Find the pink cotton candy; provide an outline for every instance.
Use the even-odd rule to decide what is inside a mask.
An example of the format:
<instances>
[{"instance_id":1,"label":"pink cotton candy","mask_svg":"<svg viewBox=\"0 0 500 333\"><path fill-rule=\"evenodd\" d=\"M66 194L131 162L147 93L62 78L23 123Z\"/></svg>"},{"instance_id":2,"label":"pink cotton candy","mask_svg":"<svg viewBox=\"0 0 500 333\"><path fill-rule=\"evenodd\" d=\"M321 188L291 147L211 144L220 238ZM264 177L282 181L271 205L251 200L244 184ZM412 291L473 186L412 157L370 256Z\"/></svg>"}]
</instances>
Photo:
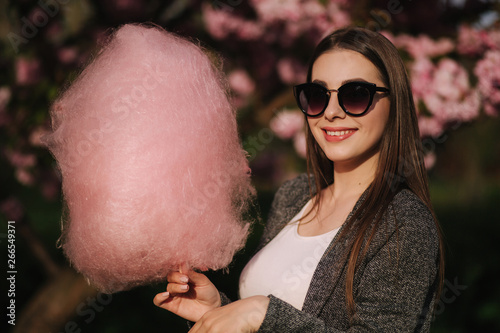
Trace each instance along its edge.
<instances>
[{"instance_id":1,"label":"pink cotton candy","mask_svg":"<svg viewBox=\"0 0 500 333\"><path fill-rule=\"evenodd\" d=\"M219 269L227 266L235 253L246 241L249 225L242 217L253 194L247 161L238 136L235 113L228 101L220 73L198 46L155 27L125 25L114 33L110 41L54 104L51 111L53 132L45 138L45 142L56 158L63 177L63 190L67 211L63 219L62 248L74 267L103 292L113 292L164 280L169 271L177 269L183 263L194 269Z\"/></svg>"}]
</instances>

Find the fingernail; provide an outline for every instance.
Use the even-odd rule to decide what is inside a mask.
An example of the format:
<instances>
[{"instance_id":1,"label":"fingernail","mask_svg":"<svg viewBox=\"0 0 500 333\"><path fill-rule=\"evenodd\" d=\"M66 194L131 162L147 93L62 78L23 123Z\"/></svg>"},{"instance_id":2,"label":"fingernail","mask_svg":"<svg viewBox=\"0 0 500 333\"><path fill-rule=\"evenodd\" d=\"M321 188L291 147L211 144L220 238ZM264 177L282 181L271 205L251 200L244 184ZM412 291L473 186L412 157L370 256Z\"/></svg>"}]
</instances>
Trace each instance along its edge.
<instances>
[{"instance_id":1,"label":"fingernail","mask_svg":"<svg viewBox=\"0 0 500 333\"><path fill-rule=\"evenodd\" d=\"M186 273L189 271L189 267L186 263L182 263L179 268L179 271L181 274Z\"/></svg>"},{"instance_id":2,"label":"fingernail","mask_svg":"<svg viewBox=\"0 0 500 333\"><path fill-rule=\"evenodd\" d=\"M180 276L180 281L183 283L187 283L189 282L189 278L186 276L182 276L181 278Z\"/></svg>"},{"instance_id":3,"label":"fingernail","mask_svg":"<svg viewBox=\"0 0 500 333\"><path fill-rule=\"evenodd\" d=\"M167 298L171 295L170 294L169 292L163 292L161 295L162 297Z\"/></svg>"},{"instance_id":4,"label":"fingernail","mask_svg":"<svg viewBox=\"0 0 500 333\"><path fill-rule=\"evenodd\" d=\"M180 288L182 290L187 290L188 289L188 285L181 285Z\"/></svg>"}]
</instances>

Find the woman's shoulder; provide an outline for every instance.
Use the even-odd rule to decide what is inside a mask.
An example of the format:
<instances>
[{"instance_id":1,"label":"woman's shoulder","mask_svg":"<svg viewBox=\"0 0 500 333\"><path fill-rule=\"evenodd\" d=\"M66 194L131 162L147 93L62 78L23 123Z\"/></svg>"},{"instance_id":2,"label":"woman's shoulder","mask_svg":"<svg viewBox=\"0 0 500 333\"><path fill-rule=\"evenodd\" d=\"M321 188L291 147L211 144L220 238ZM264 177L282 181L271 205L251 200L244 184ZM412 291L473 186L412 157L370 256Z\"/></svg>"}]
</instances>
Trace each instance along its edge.
<instances>
[{"instance_id":1,"label":"woman's shoulder","mask_svg":"<svg viewBox=\"0 0 500 333\"><path fill-rule=\"evenodd\" d=\"M271 239L278 233L281 228L293 218L307 202L310 198L309 184L307 174L301 174L294 178L286 181L277 189L268 216L267 221L262 240L262 245L266 244Z\"/></svg>"},{"instance_id":2,"label":"woman's shoulder","mask_svg":"<svg viewBox=\"0 0 500 333\"><path fill-rule=\"evenodd\" d=\"M390 205L395 212L397 216L409 218L410 217L417 217L420 219L434 221L434 218L430 208L412 191L408 189L403 189L396 194L395 194L392 200Z\"/></svg>"},{"instance_id":3,"label":"woman's shoulder","mask_svg":"<svg viewBox=\"0 0 500 333\"><path fill-rule=\"evenodd\" d=\"M399 228L403 228L408 231L416 237L427 238L428 242L432 240L437 242L437 238L439 233L436 221L430 207L427 206L415 193L408 189L403 189L396 194L392 200L388 212L396 221Z\"/></svg>"},{"instance_id":4,"label":"woman's shoulder","mask_svg":"<svg viewBox=\"0 0 500 333\"><path fill-rule=\"evenodd\" d=\"M275 197L275 201L282 199L289 199L286 201L294 201L294 199L301 198L305 195L309 195L309 185L308 176L306 173L302 173L294 178L287 180L280 186L276 192Z\"/></svg>"}]
</instances>

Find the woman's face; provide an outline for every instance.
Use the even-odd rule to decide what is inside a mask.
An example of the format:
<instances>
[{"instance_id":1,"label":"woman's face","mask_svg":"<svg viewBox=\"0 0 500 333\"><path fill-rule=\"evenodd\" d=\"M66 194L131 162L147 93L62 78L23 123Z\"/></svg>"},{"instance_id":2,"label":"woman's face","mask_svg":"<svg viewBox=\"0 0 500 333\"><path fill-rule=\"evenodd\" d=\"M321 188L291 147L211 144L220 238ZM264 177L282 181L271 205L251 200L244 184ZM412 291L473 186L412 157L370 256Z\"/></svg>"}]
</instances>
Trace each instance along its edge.
<instances>
[{"instance_id":1,"label":"woman's face","mask_svg":"<svg viewBox=\"0 0 500 333\"><path fill-rule=\"evenodd\" d=\"M353 117L346 114L339 105L336 92L331 92L330 101L324 113L317 117L308 117L308 124L315 139L327 157L334 162L336 167L343 165L354 168L368 161L377 162L379 154L379 143L389 116L390 103L386 93L377 92L369 109L365 115L358 117ZM348 50L333 50L321 55L313 64L311 81L322 85L329 89L337 89L345 83L353 80L374 83L379 87L385 87L378 69L366 58L357 52Z\"/></svg>"}]
</instances>

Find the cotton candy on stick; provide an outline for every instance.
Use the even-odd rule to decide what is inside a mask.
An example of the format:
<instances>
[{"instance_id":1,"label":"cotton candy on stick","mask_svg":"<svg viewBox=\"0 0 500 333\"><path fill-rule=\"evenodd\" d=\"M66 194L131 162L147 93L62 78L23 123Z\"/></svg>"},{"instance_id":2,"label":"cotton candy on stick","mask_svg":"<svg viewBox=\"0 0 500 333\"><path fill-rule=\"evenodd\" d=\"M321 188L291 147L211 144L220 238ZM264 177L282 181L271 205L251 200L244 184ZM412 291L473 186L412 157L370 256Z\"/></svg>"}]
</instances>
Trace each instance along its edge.
<instances>
[{"instance_id":1,"label":"cotton candy on stick","mask_svg":"<svg viewBox=\"0 0 500 333\"><path fill-rule=\"evenodd\" d=\"M54 104L51 110L53 132L44 140L56 159L62 174L64 199L68 209L63 222L62 247L73 266L104 292L113 292L164 280L168 272L184 264L195 269L219 269L229 265L235 252L243 246L248 234L248 225L242 217L253 191L250 184L248 164L238 136L235 112L228 101L220 75L204 52L194 44L155 27L125 25L115 32L109 42Z\"/></svg>"}]
</instances>

